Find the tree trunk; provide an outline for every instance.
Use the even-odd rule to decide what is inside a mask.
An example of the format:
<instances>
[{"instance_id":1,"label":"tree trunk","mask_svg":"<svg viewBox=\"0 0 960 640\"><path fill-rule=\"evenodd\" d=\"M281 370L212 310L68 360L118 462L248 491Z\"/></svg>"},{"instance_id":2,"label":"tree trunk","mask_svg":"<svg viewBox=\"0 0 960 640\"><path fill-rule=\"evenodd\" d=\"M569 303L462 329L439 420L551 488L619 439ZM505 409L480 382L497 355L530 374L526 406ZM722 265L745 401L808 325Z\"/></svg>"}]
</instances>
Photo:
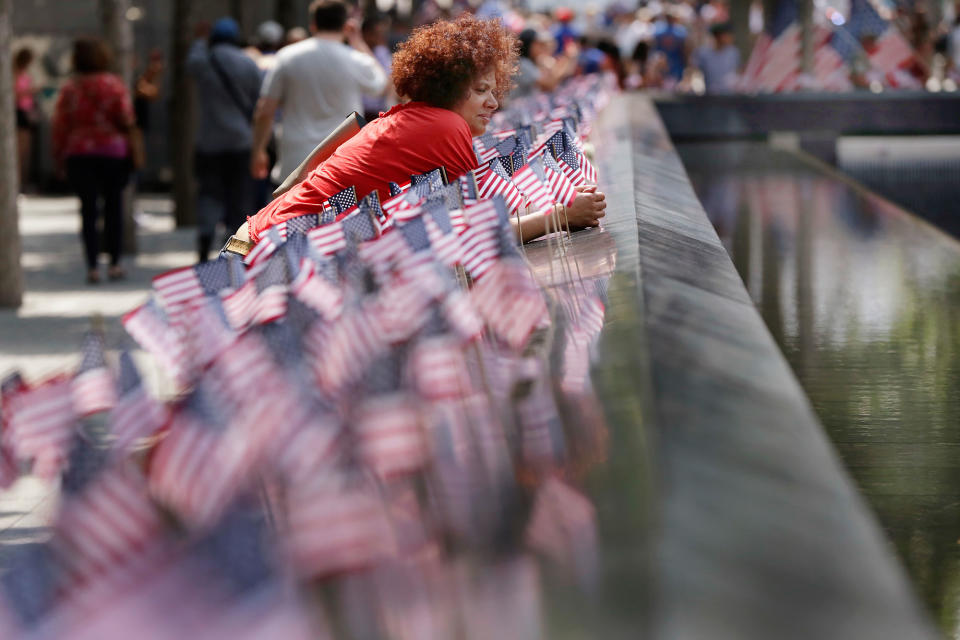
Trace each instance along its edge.
<instances>
[{"instance_id":1,"label":"tree trunk","mask_svg":"<svg viewBox=\"0 0 960 640\"><path fill-rule=\"evenodd\" d=\"M102 35L114 54L114 70L123 80L128 90L133 91L133 61L134 49L132 24L127 18L127 13L131 5L130 0L99 0ZM125 255L136 255L137 249L136 227L133 214L135 194L135 181L131 180L123 194L123 229L122 250Z\"/></svg>"},{"instance_id":2,"label":"tree trunk","mask_svg":"<svg viewBox=\"0 0 960 640\"><path fill-rule=\"evenodd\" d=\"M275 9L275 20L279 23L287 30L299 24L298 16L296 14L297 3L293 0L276 0Z\"/></svg>"},{"instance_id":3,"label":"tree trunk","mask_svg":"<svg viewBox=\"0 0 960 640\"><path fill-rule=\"evenodd\" d=\"M0 307L18 307L22 304L23 282L21 266L21 242L19 230L17 199L19 189L15 119L14 114L14 90L11 47L12 37L11 16L13 0L0 0L0 226L5 232L0 235Z\"/></svg>"},{"instance_id":4,"label":"tree trunk","mask_svg":"<svg viewBox=\"0 0 960 640\"><path fill-rule=\"evenodd\" d=\"M190 45L191 23L191 0L174 0L171 24L171 57L170 64L172 84L172 97L169 107L171 154L170 158L173 168L173 189L176 226L181 227L196 225L195 201L193 176L193 105L192 84L187 72L186 60Z\"/></svg>"}]
</instances>

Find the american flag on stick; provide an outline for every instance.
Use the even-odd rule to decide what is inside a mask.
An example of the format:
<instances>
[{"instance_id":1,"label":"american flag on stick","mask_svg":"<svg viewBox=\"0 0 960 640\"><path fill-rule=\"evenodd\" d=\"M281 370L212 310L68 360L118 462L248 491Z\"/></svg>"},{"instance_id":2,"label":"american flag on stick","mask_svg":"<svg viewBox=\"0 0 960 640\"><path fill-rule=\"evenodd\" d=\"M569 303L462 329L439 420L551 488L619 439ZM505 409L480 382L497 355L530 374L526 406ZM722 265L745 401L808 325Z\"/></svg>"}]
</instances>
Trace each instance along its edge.
<instances>
[{"instance_id":1,"label":"american flag on stick","mask_svg":"<svg viewBox=\"0 0 960 640\"><path fill-rule=\"evenodd\" d=\"M69 444L74 436L77 417L71 391L71 377L60 375L46 380L11 397L7 408L8 422L4 436L18 460L33 460L33 472L42 478L49 479L57 476L66 457Z\"/></svg>"},{"instance_id":2,"label":"american flag on stick","mask_svg":"<svg viewBox=\"0 0 960 640\"><path fill-rule=\"evenodd\" d=\"M119 364L118 387L117 391L118 399L110 414L111 431L115 439L113 445L114 449L119 452L126 452L140 439L152 435L163 426L167 418L166 409L143 386L141 377L129 352L120 353Z\"/></svg>"},{"instance_id":3,"label":"american flag on stick","mask_svg":"<svg viewBox=\"0 0 960 640\"><path fill-rule=\"evenodd\" d=\"M96 331L88 331L84 337L81 349L81 363L72 381L72 391L75 409L79 416L86 416L113 408L116 401L116 396L113 377L107 365L105 354L105 343L103 335Z\"/></svg>"}]
</instances>

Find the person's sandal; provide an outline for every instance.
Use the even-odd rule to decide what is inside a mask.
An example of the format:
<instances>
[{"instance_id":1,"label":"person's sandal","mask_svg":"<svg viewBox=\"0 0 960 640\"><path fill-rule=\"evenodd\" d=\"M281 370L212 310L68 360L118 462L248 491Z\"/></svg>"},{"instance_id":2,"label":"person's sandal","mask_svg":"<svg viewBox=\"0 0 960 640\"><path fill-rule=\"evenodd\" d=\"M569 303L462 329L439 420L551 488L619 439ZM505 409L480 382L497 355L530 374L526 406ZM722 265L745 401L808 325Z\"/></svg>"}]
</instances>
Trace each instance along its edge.
<instances>
[{"instance_id":1,"label":"person's sandal","mask_svg":"<svg viewBox=\"0 0 960 640\"><path fill-rule=\"evenodd\" d=\"M126 276L125 270L121 267L117 266L111 266L108 271L108 278L112 281L116 281L124 279Z\"/></svg>"},{"instance_id":2,"label":"person's sandal","mask_svg":"<svg viewBox=\"0 0 960 640\"><path fill-rule=\"evenodd\" d=\"M87 274L86 281L89 284L98 284L100 281L100 272L96 269L90 269Z\"/></svg>"}]
</instances>

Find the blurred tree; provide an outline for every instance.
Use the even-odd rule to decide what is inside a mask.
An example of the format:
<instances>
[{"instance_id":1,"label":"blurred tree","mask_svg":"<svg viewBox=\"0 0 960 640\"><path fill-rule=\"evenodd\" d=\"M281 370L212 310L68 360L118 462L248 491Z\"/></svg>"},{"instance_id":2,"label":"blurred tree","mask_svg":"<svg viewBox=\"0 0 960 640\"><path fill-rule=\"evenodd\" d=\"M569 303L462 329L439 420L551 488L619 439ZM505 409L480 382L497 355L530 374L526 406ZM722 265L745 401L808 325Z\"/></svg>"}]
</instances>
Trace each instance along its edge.
<instances>
[{"instance_id":1,"label":"blurred tree","mask_svg":"<svg viewBox=\"0 0 960 640\"><path fill-rule=\"evenodd\" d=\"M131 4L130 0L100 0L99 5L102 35L114 54L114 72L118 74L132 93L133 87L133 67L134 45L133 30L128 14ZM124 191L123 202L123 254L128 255L135 255L137 251L136 228L133 213L133 209L135 181L131 180Z\"/></svg>"},{"instance_id":2,"label":"blurred tree","mask_svg":"<svg viewBox=\"0 0 960 640\"><path fill-rule=\"evenodd\" d=\"M0 307L18 307L22 304L23 282L21 264L21 243L19 231L17 198L19 189L17 165L17 155L11 44L13 40L11 17L13 0L0 0L0 226L6 231L0 235Z\"/></svg>"},{"instance_id":3,"label":"blurred tree","mask_svg":"<svg viewBox=\"0 0 960 640\"><path fill-rule=\"evenodd\" d=\"M171 24L171 56L170 63L172 86L172 99L169 105L169 130L171 146L170 158L173 169L173 191L176 223L178 227L190 226L196 223L194 202L193 179L193 104L192 85L186 69L186 60L191 41L191 24L192 4L190 0L174 0Z\"/></svg>"}]
</instances>

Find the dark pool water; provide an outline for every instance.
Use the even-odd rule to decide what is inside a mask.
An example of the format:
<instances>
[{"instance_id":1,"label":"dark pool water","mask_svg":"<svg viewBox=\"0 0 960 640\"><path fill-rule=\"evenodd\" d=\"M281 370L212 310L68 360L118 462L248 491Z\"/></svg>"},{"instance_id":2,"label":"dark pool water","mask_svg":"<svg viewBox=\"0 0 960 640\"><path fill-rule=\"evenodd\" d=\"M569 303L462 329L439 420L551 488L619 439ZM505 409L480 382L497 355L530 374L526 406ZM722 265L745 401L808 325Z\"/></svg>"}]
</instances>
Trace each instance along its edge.
<instances>
[{"instance_id":1,"label":"dark pool water","mask_svg":"<svg viewBox=\"0 0 960 640\"><path fill-rule=\"evenodd\" d=\"M796 373L843 461L873 509L924 602L945 634L955 638L960 631L960 241L834 174L826 173L788 152L759 143L703 143L677 146L699 197L768 326Z\"/></svg>"}]
</instances>

